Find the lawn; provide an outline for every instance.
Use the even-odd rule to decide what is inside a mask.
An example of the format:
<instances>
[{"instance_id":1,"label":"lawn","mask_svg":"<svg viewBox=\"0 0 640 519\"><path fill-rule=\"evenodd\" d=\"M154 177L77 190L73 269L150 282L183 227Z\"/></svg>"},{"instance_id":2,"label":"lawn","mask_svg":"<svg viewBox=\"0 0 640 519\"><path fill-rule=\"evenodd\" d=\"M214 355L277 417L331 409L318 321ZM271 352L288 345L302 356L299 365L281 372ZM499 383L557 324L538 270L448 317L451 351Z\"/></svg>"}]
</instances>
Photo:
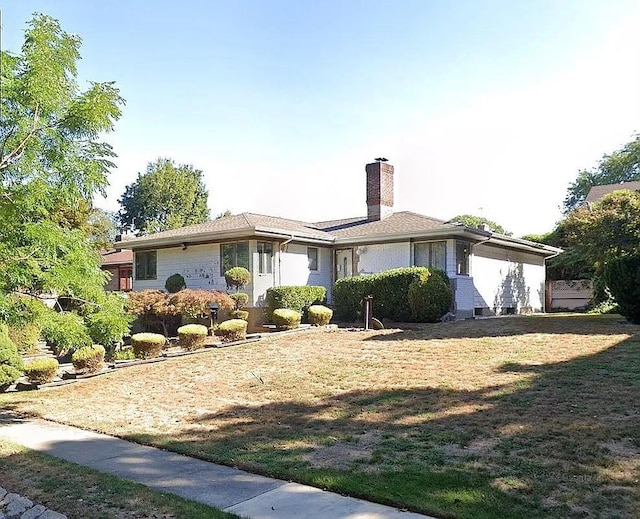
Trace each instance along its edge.
<instances>
[{"instance_id":1,"label":"lawn","mask_svg":"<svg viewBox=\"0 0 640 519\"><path fill-rule=\"evenodd\" d=\"M551 315L468 321L419 326L414 329L360 332L318 330L269 338L259 342L119 370L114 373L50 391L6 394L0 402L17 410L273 476L289 479L445 518L640 518L640 327L625 323L619 316L565 316Z\"/></svg>"}]
</instances>

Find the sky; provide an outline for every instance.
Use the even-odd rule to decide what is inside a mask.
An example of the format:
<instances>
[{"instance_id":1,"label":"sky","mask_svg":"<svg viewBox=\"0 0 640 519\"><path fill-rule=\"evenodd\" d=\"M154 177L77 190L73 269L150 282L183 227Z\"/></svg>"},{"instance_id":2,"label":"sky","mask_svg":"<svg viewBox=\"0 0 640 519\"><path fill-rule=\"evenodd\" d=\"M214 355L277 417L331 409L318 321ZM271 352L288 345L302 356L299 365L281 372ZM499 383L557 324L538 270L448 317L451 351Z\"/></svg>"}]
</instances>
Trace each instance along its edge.
<instances>
[{"instance_id":1,"label":"sky","mask_svg":"<svg viewBox=\"0 0 640 519\"><path fill-rule=\"evenodd\" d=\"M96 206L117 211L121 194L159 156L202 169L212 214L250 212L308 221L326 220L366 215L365 164L382 155L395 167L395 211L411 211L446 220L463 213L491 218L516 236L550 231L560 217L567 188L581 170L594 168L602 157L629 142L640 128L640 3L635 0L388 0L328 0L321 2L302 0L167 1L161 0L0 0L3 50L19 52L27 22L36 11L58 18L64 30L82 36L79 78L83 87L90 81L114 81L127 103L113 133L104 136L118 154L106 198L96 198Z\"/></svg>"}]
</instances>

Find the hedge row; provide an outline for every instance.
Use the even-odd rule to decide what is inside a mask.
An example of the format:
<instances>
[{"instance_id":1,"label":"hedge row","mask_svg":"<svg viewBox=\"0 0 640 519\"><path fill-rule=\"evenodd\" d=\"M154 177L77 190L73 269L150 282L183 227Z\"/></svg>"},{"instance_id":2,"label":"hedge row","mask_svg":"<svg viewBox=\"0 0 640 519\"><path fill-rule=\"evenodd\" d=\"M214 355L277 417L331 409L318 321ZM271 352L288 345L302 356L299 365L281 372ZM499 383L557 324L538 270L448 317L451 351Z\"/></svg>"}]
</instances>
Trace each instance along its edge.
<instances>
[{"instance_id":1,"label":"hedge row","mask_svg":"<svg viewBox=\"0 0 640 519\"><path fill-rule=\"evenodd\" d=\"M303 310L314 304L319 304L323 303L326 297L326 288L321 286L282 286L278 287L272 287L267 290L265 299L267 307L267 319L271 321L274 310L282 308L293 310L303 313Z\"/></svg>"},{"instance_id":2,"label":"hedge row","mask_svg":"<svg viewBox=\"0 0 640 519\"><path fill-rule=\"evenodd\" d=\"M373 316L379 319L387 318L399 322L409 322L417 320L416 314L412 309L408 296L411 284L432 276L439 278L449 287L449 279L445 272L437 269L430 270L425 267L408 267L388 270L377 274L338 279L334 286L333 293L333 300L337 317L345 320L354 321L362 318L362 307L364 298L370 294L373 298Z\"/></svg>"}]
</instances>

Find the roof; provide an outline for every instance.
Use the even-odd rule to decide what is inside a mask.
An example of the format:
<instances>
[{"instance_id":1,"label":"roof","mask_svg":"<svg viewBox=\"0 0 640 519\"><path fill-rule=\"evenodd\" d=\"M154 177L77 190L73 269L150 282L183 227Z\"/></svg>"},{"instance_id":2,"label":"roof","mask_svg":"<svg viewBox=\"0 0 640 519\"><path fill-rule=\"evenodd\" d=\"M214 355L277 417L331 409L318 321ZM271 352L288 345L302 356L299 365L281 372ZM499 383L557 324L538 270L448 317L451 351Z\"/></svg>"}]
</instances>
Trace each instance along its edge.
<instances>
[{"instance_id":1,"label":"roof","mask_svg":"<svg viewBox=\"0 0 640 519\"><path fill-rule=\"evenodd\" d=\"M111 249L105 250L100 252L102 266L119 265L128 264L132 264L133 260L133 252L130 250L116 248L118 249Z\"/></svg>"},{"instance_id":2,"label":"roof","mask_svg":"<svg viewBox=\"0 0 640 519\"><path fill-rule=\"evenodd\" d=\"M592 187L586 197L586 202L591 202L591 203L600 201L604 196L615 191L622 190L640 190L640 181L631 181L628 182L595 186Z\"/></svg>"},{"instance_id":3,"label":"roof","mask_svg":"<svg viewBox=\"0 0 640 519\"><path fill-rule=\"evenodd\" d=\"M300 241L308 243L345 246L366 243L416 239L439 238L457 236L473 242L490 241L494 244L549 256L554 255L562 251L553 247L497 234L486 230L469 228L457 223L451 223L412 212L395 212L379 221L368 221L366 217L359 217L311 223L270 216L246 213L213 220L203 223L126 240L118 245L137 250L148 248L163 247L256 237Z\"/></svg>"}]
</instances>

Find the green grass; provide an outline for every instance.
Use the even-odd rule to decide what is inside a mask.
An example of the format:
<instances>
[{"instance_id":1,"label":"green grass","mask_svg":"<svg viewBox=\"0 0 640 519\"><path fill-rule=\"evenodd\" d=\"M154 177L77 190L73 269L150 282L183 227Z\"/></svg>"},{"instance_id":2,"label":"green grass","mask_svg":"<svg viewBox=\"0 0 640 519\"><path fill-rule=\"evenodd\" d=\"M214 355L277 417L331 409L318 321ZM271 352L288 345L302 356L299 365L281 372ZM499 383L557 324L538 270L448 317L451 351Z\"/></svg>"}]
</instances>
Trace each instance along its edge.
<instances>
[{"instance_id":1,"label":"green grass","mask_svg":"<svg viewBox=\"0 0 640 519\"><path fill-rule=\"evenodd\" d=\"M238 517L213 508L172 495L155 492L144 486L95 471L75 464L33 451L0 439L0 483L7 491L17 493L51 509L64 514L70 519L85 519L89 517L93 519L110 519L116 517L122 519L141 517L199 519L229 519Z\"/></svg>"}]
</instances>

